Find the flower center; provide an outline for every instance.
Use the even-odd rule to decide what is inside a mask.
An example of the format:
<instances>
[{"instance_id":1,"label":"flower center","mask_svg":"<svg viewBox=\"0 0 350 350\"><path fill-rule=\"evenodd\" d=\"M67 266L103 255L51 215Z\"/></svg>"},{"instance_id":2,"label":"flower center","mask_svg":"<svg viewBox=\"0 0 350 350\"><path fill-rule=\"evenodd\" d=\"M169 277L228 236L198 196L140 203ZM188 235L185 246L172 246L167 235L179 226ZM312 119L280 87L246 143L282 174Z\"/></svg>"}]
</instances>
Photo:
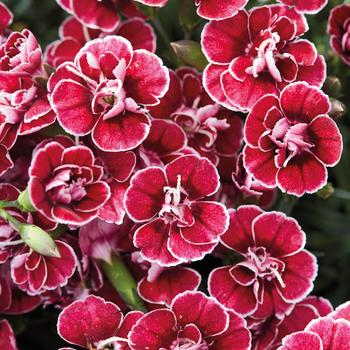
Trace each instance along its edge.
<instances>
[{"instance_id":1,"label":"flower center","mask_svg":"<svg viewBox=\"0 0 350 350\"><path fill-rule=\"evenodd\" d=\"M182 339L177 340L170 346L170 350L208 350L209 348L206 342L204 341L200 342L202 343L197 343L194 341L190 339L184 338L180 338Z\"/></svg>"},{"instance_id":2,"label":"flower center","mask_svg":"<svg viewBox=\"0 0 350 350\"><path fill-rule=\"evenodd\" d=\"M254 248L249 247L246 258L248 262L254 266L258 276L264 280L271 281L275 278L284 289L285 285L282 278L282 276L285 267L283 262L277 259L270 256L266 253L266 249L264 247Z\"/></svg>"},{"instance_id":3,"label":"flower center","mask_svg":"<svg viewBox=\"0 0 350 350\"><path fill-rule=\"evenodd\" d=\"M315 146L308 140L307 130L308 126L306 123L299 123L293 124L285 118L283 118L278 121L273 129L269 131L270 135L269 136L272 142L276 144L281 150L279 153L277 161L281 167L285 167L292 158Z\"/></svg>"},{"instance_id":4,"label":"flower center","mask_svg":"<svg viewBox=\"0 0 350 350\"><path fill-rule=\"evenodd\" d=\"M168 186L164 186L164 201L161 211L160 209L159 215L165 222L169 224L177 222L178 226L184 227L189 226L193 223L193 217L190 209L186 202L188 194L181 186L181 177L179 174L177 177L177 184L175 188Z\"/></svg>"},{"instance_id":5,"label":"flower center","mask_svg":"<svg viewBox=\"0 0 350 350\"><path fill-rule=\"evenodd\" d=\"M276 65L276 61L281 57L277 50L277 45L280 41L280 37L278 33L273 32L269 29L264 31L263 31L253 44L247 48L248 55L249 53L252 58L252 66L246 69L246 73L252 75L257 78L260 73L267 70L272 76L275 80L281 82L282 78L279 70Z\"/></svg>"},{"instance_id":6,"label":"flower center","mask_svg":"<svg viewBox=\"0 0 350 350\"><path fill-rule=\"evenodd\" d=\"M45 188L50 198L53 203L59 203L67 205L73 202L78 202L83 199L86 195L86 191L84 187L86 179L78 177L74 178L72 173L70 169L66 169L61 171L47 184Z\"/></svg>"}]
</instances>

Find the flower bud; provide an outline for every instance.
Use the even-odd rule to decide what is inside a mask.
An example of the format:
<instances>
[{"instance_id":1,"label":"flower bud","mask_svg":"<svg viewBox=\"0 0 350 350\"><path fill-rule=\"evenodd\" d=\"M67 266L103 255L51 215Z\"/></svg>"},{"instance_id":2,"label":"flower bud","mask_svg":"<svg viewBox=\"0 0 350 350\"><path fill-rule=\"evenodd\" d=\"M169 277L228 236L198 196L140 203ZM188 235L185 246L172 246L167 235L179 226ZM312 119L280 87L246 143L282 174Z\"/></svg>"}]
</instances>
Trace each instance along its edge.
<instances>
[{"instance_id":1,"label":"flower bud","mask_svg":"<svg viewBox=\"0 0 350 350\"><path fill-rule=\"evenodd\" d=\"M340 79L338 77L334 76L329 76L326 80L323 87L324 92L328 95L332 97L339 97L341 92L341 88L342 88Z\"/></svg>"},{"instance_id":2,"label":"flower bud","mask_svg":"<svg viewBox=\"0 0 350 350\"><path fill-rule=\"evenodd\" d=\"M55 242L48 233L43 230L39 227L34 225L28 224L20 224L18 227L19 232L24 243L36 252L42 255L52 257L59 258L60 254Z\"/></svg>"},{"instance_id":3,"label":"flower bud","mask_svg":"<svg viewBox=\"0 0 350 350\"><path fill-rule=\"evenodd\" d=\"M178 58L186 64L188 64L202 71L206 67L208 63L201 49L200 44L194 41L188 40L182 40L176 42L170 43L173 49Z\"/></svg>"},{"instance_id":4,"label":"flower bud","mask_svg":"<svg viewBox=\"0 0 350 350\"><path fill-rule=\"evenodd\" d=\"M330 98L331 105L331 109L329 113L329 114L333 119L337 119L342 117L346 114L347 110L345 105L340 101L336 99L332 98Z\"/></svg>"},{"instance_id":5,"label":"flower bud","mask_svg":"<svg viewBox=\"0 0 350 350\"><path fill-rule=\"evenodd\" d=\"M334 193L334 188L332 184L333 183L327 183L326 185L317 192L317 196L322 199L327 199L331 197Z\"/></svg>"},{"instance_id":6,"label":"flower bud","mask_svg":"<svg viewBox=\"0 0 350 350\"><path fill-rule=\"evenodd\" d=\"M28 189L27 189L20 193L20 194L17 200L18 203L23 211L28 212L35 212L36 210L33 206L29 197Z\"/></svg>"}]
</instances>

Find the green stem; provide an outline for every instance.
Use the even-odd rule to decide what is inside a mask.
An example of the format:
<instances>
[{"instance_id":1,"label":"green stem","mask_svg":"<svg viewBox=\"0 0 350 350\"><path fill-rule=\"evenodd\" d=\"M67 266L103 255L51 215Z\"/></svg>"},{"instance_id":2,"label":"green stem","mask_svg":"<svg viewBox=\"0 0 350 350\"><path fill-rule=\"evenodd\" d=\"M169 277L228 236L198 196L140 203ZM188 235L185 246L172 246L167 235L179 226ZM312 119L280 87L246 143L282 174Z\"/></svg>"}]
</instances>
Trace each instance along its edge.
<instances>
[{"instance_id":1,"label":"green stem","mask_svg":"<svg viewBox=\"0 0 350 350\"><path fill-rule=\"evenodd\" d=\"M339 189L334 189L334 191L333 196L337 198L346 200L350 200L350 192L345 190Z\"/></svg>"},{"instance_id":2,"label":"green stem","mask_svg":"<svg viewBox=\"0 0 350 350\"><path fill-rule=\"evenodd\" d=\"M169 56L169 58L174 65L177 66L181 65L173 49L170 44L171 41L168 35L159 19L160 18L154 17L150 19L150 20L156 29L165 46L167 49Z\"/></svg>"},{"instance_id":3,"label":"green stem","mask_svg":"<svg viewBox=\"0 0 350 350\"><path fill-rule=\"evenodd\" d=\"M21 222L20 222L11 215L4 209L0 209L0 217L1 217L7 222L12 223L18 230L19 225L21 225Z\"/></svg>"},{"instance_id":4,"label":"green stem","mask_svg":"<svg viewBox=\"0 0 350 350\"><path fill-rule=\"evenodd\" d=\"M138 295L137 290L137 286L135 281L129 270L119 255L113 255L110 263L107 262L103 262L103 269L106 276L113 286L116 291L117 291L128 306L133 310L138 310L146 312L147 310L142 300Z\"/></svg>"}]
</instances>

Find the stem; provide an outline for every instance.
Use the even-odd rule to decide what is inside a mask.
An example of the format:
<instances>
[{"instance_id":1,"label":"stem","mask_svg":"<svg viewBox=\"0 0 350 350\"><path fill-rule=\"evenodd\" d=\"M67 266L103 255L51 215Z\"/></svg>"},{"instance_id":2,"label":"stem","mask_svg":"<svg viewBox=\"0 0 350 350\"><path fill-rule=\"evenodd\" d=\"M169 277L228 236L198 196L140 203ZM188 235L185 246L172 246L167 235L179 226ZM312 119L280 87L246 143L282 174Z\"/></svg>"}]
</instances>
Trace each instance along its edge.
<instances>
[{"instance_id":1,"label":"stem","mask_svg":"<svg viewBox=\"0 0 350 350\"><path fill-rule=\"evenodd\" d=\"M163 42L166 47L169 54L169 57L171 61L175 66L179 66L181 64L180 63L173 49L170 44L171 41L168 35L159 19L156 17L154 17L150 19L152 23L156 29Z\"/></svg>"},{"instance_id":2,"label":"stem","mask_svg":"<svg viewBox=\"0 0 350 350\"><path fill-rule=\"evenodd\" d=\"M135 281L129 270L125 264L120 256L115 254L113 255L110 263L103 261L103 269L106 276L113 286L116 291L117 291L128 306L133 310L138 310L146 312L147 310L137 292L137 286Z\"/></svg>"},{"instance_id":3,"label":"stem","mask_svg":"<svg viewBox=\"0 0 350 350\"><path fill-rule=\"evenodd\" d=\"M345 190L339 189L334 189L334 191L333 196L340 199L350 200L350 192Z\"/></svg>"},{"instance_id":4,"label":"stem","mask_svg":"<svg viewBox=\"0 0 350 350\"><path fill-rule=\"evenodd\" d=\"M12 207L17 208L18 206L18 205L17 201L0 201L0 208L5 208Z\"/></svg>"},{"instance_id":5,"label":"stem","mask_svg":"<svg viewBox=\"0 0 350 350\"><path fill-rule=\"evenodd\" d=\"M0 209L0 217L1 217L7 222L12 223L18 230L19 225L21 225L21 222L20 222L12 216L4 209Z\"/></svg>"},{"instance_id":6,"label":"stem","mask_svg":"<svg viewBox=\"0 0 350 350\"><path fill-rule=\"evenodd\" d=\"M279 203L278 202L277 210L283 212L288 216L291 215L293 208L297 202L298 201L298 197L292 196L285 194L283 194L281 199Z\"/></svg>"}]
</instances>

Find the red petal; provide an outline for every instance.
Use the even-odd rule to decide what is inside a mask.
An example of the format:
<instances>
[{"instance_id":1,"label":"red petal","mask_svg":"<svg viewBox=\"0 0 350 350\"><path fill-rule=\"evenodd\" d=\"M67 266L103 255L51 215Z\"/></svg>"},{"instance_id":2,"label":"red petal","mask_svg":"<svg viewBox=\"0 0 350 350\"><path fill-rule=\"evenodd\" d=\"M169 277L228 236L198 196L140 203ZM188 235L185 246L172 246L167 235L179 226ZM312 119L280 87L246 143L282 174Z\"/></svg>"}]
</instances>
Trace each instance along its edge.
<instances>
[{"instance_id":1,"label":"red petal","mask_svg":"<svg viewBox=\"0 0 350 350\"><path fill-rule=\"evenodd\" d=\"M203 29L201 42L203 51L207 58L211 63L228 64L235 58L245 54L245 50L249 41L249 34L247 29L248 19L248 14L244 11L239 11L234 17L221 21L213 21L208 23Z\"/></svg>"},{"instance_id":2,"label":"red petal","mask_svg":"<svg viewBox=\"0 0 350 350\"><path fill-rule=\"evenodd\" d=\"M247 350L251 349L251 335L249 331L246 326L246 323L243 318L238 315L231 310L227 311L229 315L229 326L227 330L223 333L219 335L214 338L214 342L211 346L211 350L233 350L231 349Z\"/></svg>"},{"instance_id":3,"label":"red petal","mask_svg":"<svg viewBox=\"0 0 350 350\"><path fill-rule=\"evenodd\" d=\"M149 167L146 169L140 170L132 177L130 186L125 195L125 208L129 216L135 221L145 221L150 219L161 210L164 200L164 187L168 185L164 173L162 169L153 167Z\"/></svg>"},{"instance_id":4,"label":"red petal","mask_svg":"<svg viewBox=\"0 0 350 350\"><path fill-rule=\"evenodd\" d=\"M254 312L257 308L258 304L252 287L244 287L235 282L230 273L230 266L225 267L221 267L213 270L209 277L208 284L208 288L210 295L214 297L222 304L226 307L233 310L237 312L242 316L246 316Z\"/></svg>"},{"instance_id":5,"label":"red petal","mask_svg":"<svg viewBox=\"0 0 350 350\"><path fill-rule=\"evenodd\" d=\"M184 292L175 298L172 303L171 308L177 319L179 326L183 327L188 324L192 324L196 325L204 337L213 336L224 332L228 327L229 317L224 307L215 300L215 299L207 297L203 292Z\"/></svg>"},{"instance_id":6,"label":"red petal","mask_svg":"<svg viewBox=\"0 0 350 350\"><path fill-rule=\"evenodd\" d=\"M150 128L150 122L148 118L145 114L135 114L130 112L126 112L122 114L107 120L100 119L93 131L92 137L94 142L101 150L119 152L133 149L142 143L148 135Z\"/></svg>"},{"instance_id":7,"label":"red petal","mask_svg":"<svg viewBox=\"0 0 350 350\"><path fill-rule=\"evenodd\" d=\"M159 98L163 97L168 90L170 78L168 69L163 64L160 58L154 54L142 49L134 50L134 54L130 65L127 70L124 86L128 96L132 97L138 104L151 105L159 104Z\"/></svg>"},{"instance_id":8,"label":"red petal","mask_svg":"<svg viewBox=\"0 0 350 350\"><path fill-rule=\"evenodd\" d=\"M247 4L248 0L232 0L228 1L224 0L197 0L199 7L197 11L198 15L206 19L219 20L225 19L233 16L234 15Z\"/></svg>"},{"instance_id":9,"label":"red petal","mask_svg":"<svg viewBox=\"0 0 350 350\"><path fill-rule=\"evenodd\" d=\"M180 293L190 290L195 290L198 288L201 281L201 277L199 273L191 269L183 267L178 267L176 268L164 270L155 281L149 281L144 277L140 282L138 288L139 293L143 299L151 303L170 305L173 299Z\"/></svg>"},{"instance_id":10,"label":"red petal","mask_svg":"<svg viewBox=\"0 0 350 350\"><path fill-rule=\"evenodd\" d=\"M252 223L257 217L263 213L263 212L259 207L250 205L252 206L242 206L235 210L230 211L230 223L228 229L225 233L221 238L222 242L229 248L233 249L240 253L245 254L250 246L254 246L252 227Z\"/></svg>"},{"instance_id":11,"label":"red petal","mask_svg":"<svg viewBox=\"0 0 350 350\"><path fill-rule=\"evenodd\" d=\"M273 150L267 152L263 152L257 148L252 148L247 145L244 149L244 165L249 173L253 175L255 179L261 182L268 187L276 187L276 177L278 170L275 164L274 158L275 154Z\"/></svg>"},{"instance_id":12,"label":"red petal","mask_svg":"<svg viewBox=\"0 0 350 350\"><path fill-rule=\"evenodd\" d=\"M226 207L220 203L214 202L206 202L196 201L191 206L191 212L195 221L192 226L181 228L181 234L184 239L190 243L197 244L201 244L214 243L218 242L220 236L227 230L229 222L229 216Z\"/></svg>"},{"instance_id":13,"label":"red petal","mask_svg":"<svg viewBox=\"0 0 350 350\"><path fill-rule=\"evenodd\" d=\"M173 266L179 264L181 261L170 253L168 247L168 241L169 237L170 225L164 223L162 219L158 218L142 226L135 232L134 239L134 244L137 248L141 248L142 255L146 260L159 263L162 266Z\"/></svg>"},{"instance_id":14,"label":"red petal","mask_svg":"<svg viewBox=\"0 0 350 350\"><path fill-rule=\"evenodd\" d=\"M149 51L154 53L156 50L156 36L152 27L141 18L131 18L131 19L124 21L118 29L117 34L122 36L130 41L134 50L139 49L145 49Z\"/></svg>"},{"instance_id":15,"label":"red petal","mask_svg":"<svg viewBox=\"0 0 350 350\"><path fill-rule=\"evenodd\" d=\"M150 350L169 349L173 343L177 338L177 324L175 316L172 311L165 309L155 310L148 313L138 321L129 334L129 339L131 347L136 350L146 349Z\"/></svg>"},{"instance_id":16,"label":"red petal","mask_svg":"<svg viewBox=\"0 0 350 350\"><path fill-rule=\"evenodd\" d=\"M113 31L117 26L119 22L119 17L112 1L110 0L104 0L103 2L94 0L85 0L83 4L80 0L72 0L71 3L72 10L77 18L88 27L90 28L103 30L107 32Z\"/></svg>"},{"instance_id":17,"label":"red petal","mask_svg":"<svg viewBox=\"0 0 350 350\"><path fill-rule=\"evenodd\" d=\"M91 109L92 94L90 92L86 87L72 80L61 80L56 86L51 96L51 100L54 111L57 113L57 118L63 128L74 135L86 135L91 131L97 120L97 116L94 115Z\"/></svg>"},{"instance_id":18,"label":"red petal","mask_svg":"<svg viewBox=\"0 0 350 350\"><path fill-rule=\"evenodd\" d=\"M293 194L299 197L306 193L313 193L324 186L327 181L327 171L324 165L319 161L310 153L304 152L290 160L286 167L279 170L277 176L277 181L279 188L288 193Z\"/></svg>"},{"instance_id":19,"label":"red petal","mask_svg":"<svg viewBox=\"0 0 350 350\"><path fill-rule=\"evenodd\" d=\"M165 167L165 172L170 186L176 188L179 175L181 178L181 186L187 193L190 200L200 199L213 194L218 190L219 184L219 176L217 171L213 164L206 158L201 158L191 155L185 155L174 160Z\"/></svg>"},{"instance_id":20,"label":"red petal","mask_svg":"<svg viewBox=\"0 0 350 350\"><path fill-rule=\"evenodd\" d=\"M122 314L119 309L115 304L106 301L102 298L91 295L84 300L79 300L72 303L62 311L59 317L57 326L59 335L69 343L80 346L84 348L91 344L111 337L115 335L122 320Z\"/></svg>"},{"instance_id":21,"label":"red petal","mask_svg":"<svg viewBox=\"0 0 350 350\"><path fill-rule=\"evenodd\" d=\"M342 137L338 128L336 124L332 119L327 116L319 116L312 121L309 126L307 132L310 142L315 145L311 150L314 155L323 162L326 166L335 166L340 159L342 151Z\"/></svg>"},{"instance_id":22,"label":"red petal","mask_svg":"<svg viewBox=\"0 0 350 350\"><path fill-rule=\"evenodd\" d=\"M276 212L272 212L270 213L264 213L254 220L253 227L253 233L256 247L266 247L269 253L272 256L277 258L285 256L298 252L305 246L306 236L295 219L287 217L282 213Z\"/></svg>"},{"instance_id":23,"label":"red petal","mask_svg":"<svg viewBox=\"0 0 350 350\"><path fill-rule=\"evenodd\" d=\"M285 270L282 275L285 286L284 288L278 288L283 298L289 302L294 302L299 301L305 297L313 288L313 281L317 274L317 265L316 258L310 253L304 250L301 252L283 259L283 261L285 264Z\"/></svg>"}]
</instances>

